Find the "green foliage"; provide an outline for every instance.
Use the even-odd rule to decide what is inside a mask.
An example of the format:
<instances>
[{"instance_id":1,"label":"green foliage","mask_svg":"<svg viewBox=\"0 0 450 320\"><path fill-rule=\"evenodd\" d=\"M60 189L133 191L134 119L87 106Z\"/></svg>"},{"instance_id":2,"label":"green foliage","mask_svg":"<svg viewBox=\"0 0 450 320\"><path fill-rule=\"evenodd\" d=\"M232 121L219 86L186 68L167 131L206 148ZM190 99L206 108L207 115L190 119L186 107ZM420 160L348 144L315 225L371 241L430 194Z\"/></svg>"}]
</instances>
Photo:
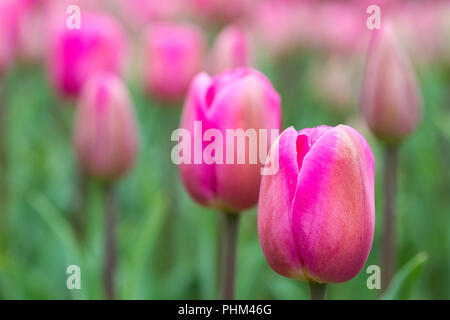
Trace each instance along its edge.
<instances>
[{"instance_id":1,"label":"green foliage","mask_svg":"<svg viewBox=\"0 0 450 320\"><path fill-rule=\"evenodd\" d=\"M2 84L7 108L7 142L8 160L7 180L9 188L0 247L0 299L102 299L104 295L102 285L104 226L103 205L98 186L91 182L87 188L87 205L83 223L85 234L83 240L78 237L71 224L77 173L71 142L73 102L64 102L53 94L42 69L15 69ZM140 154L134 170L119 183L117 191L118 249L117 296L124 299L210 299L218 297L218 213L193 203L180 183L176 166L170 162L170 151L174 143L170 141L170 132L178 126L180 108L166 109L144 96L138 84L129 82L140 125ZM450 115L448 90L449 84L438 70L430 70L420 75L424 99L424 117L420 128L401 150L398 187L397 214L397 240L398 266L402 266L385 298L404 298L449 299L450 205ZM323 102L308 80L307 70L316 57L306 56L287 60L279 65L268 64L262 67L282 96L284 127L293 125L298 129L324 124L333 125L358 119L355 106L345 115ZM239 299L308 299L308 289L306 284L279 276L271 270L264 258L258 240L255 208L243 214L240 226L236 294ZM379 264L382 211L382 151L376 140L362 127L358 127L373 149L376 161L376 225L374 243L368 261L358 276L348 282L328 286L329 299L376 299L380 293L366 288L366 267L372 264ZM66 287L66 267L74 263L81 267L82 289L70 291ZM426 268L422 268L426 260L424 254L419 252L427 252Z\"/></svg>"}]
</instances>

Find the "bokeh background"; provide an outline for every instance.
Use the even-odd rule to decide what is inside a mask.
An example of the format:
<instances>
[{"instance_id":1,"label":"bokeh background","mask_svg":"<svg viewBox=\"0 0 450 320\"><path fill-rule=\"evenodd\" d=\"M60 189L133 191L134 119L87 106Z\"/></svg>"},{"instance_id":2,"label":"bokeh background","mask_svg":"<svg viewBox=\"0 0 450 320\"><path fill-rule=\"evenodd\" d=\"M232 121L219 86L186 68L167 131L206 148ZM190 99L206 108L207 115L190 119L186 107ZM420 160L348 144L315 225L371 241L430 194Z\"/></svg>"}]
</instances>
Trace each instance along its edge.
<instances>
[{"instance_id":1,"label":"bokeh background","mask_svg":"<svg viewBox=\"0 0 450 320\"><path fill-rule=\"evenodd\" d=\"M218 297L218 256L219 214L211 209L201 207L190 199L180 182L177 168L170 160L170 150L176 143L170 141L170 134L178 125L183 101L166 103L149 95L142 84L140 61L142 57L141 34L145 27L161 21L189 21L199 26L207 38L209 53L220 30L231 23L237 24L249 34L248 64L266 73L282 98L283 128L293 125L297 129L322 125L348 124L360 131L368 141L375 155L376 226L373 246L366 265L357 277L345 283L329 285L328 292L329 299L379 299L379 291L366 288L366 266L380 264L381 230L383 215L382 181L383 149L367 128L358 107L359 93L370 31L366 27L368 4L380 4L383 22L388 17L393 21L402 43L407 48L417 72L423 97L423 118L416 132L401 146L397 193L397 274L394 287L385 298L406 299L448 299L450 287L450 17L450 1L396 1L395 5L387 5L382 1L320 1L268 0L224 1L216 0L112 1L36 1L19 15L19 48L0 78L1 105L0 210L0 299L104 299L102 280L104 252L104 224L102 195L99 185L92 181L81 184L72 142L72 126L76 99L67 99L59 95L49 80L46 46L50 36L45 27L49 7L64 16L67 4L78 4L83 10L100 10L113 16L126 30L131 49L127 69L123 77L131 92L139 123L140 149L134 169L119 182L117 192L117 238L118 244L117 297L124 299L213 299ZM237 299L308 299L307 284L278 276L266 263L259 244L256 225L257 207L243 214L239 233L236 293ZM73 264L81 267L82 290L66 289L66 267ZM72 222L81 197L80 190L85 200L82 217L85 235L81 240ZM212 73L210 60L205 58L204 69ZM0 0L0 17L6 21L1 11L7 0ZM0 40L0 51L9 44Z\"/></svg>"}]
</instances>

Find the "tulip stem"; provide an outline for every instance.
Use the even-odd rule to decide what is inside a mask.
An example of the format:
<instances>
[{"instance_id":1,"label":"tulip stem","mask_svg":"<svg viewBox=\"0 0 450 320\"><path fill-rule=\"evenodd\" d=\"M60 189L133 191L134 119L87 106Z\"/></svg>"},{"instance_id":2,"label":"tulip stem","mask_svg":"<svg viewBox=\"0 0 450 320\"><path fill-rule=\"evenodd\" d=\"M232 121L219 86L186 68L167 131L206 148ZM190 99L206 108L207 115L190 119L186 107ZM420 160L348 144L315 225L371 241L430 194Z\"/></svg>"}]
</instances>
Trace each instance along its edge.
<instances>
[{"instance_id":1,"label":"tulip stem","mask_svg":"<svg viewBox=\"0 0 450 320\"><path fill-rule=\"evenodd\" d=\"M115 291L114 280L116 268L116 250L115 227L116 223L115 218L114 190L112 184L106 184L104 188L105 214L105 249L104 282L106 298L109 300L115 299Z\"/></svg>"},{"instance_id":2,"label":"tulip stem","mask_svg":"<svg viewBox=\"0 0 450 320\"><path fill-rule=\"evenodd\" d=\"M326 294L327 284L323 284L315 282L308 282L310 290L310 299L313 300L326 300Z\"/></svg>"},{"instance_id":3,"label":"tulip stem","mask_svg":"<svg viewBox=\"0 0 450 320\"><path fill-rule=\"evenodd\" d=\"M382 244L382 284L383 292L388 288L392 279L395 266L395 200L396 182L398 158L398 149L395 145L394 147L387 147L385 151L384 185L385 209Z\"/></svg>"},{"instance_id":4,"label":"tulip stem","mask_svg":"<svg viewBox=\"0 0 450 320\"><path fill-rule=\"evenodd\" d=\"M239 213L231 213L226 211L222 213L221 234L220 270L220 297L224 300L230 300L234 299L235 276L237 243L239 224Z\"/></svg>"},{"instance_id":5,"label":"tulip stem","mask_svg":"<svg viewBox=\"0 0 450 320\"><path fill-rule=\"evenodd\" d=\"M85 228L86 208L87 196L88 180L82 170L77 169L76 176L76 180L73 198L72 211L72 223L75 231L80 240L84 240L85 234Z\"/></svg>"},{"instance_id":6,"label":"tulip stem","mask_svg":"<svg viewBox=\"0 0 450 320\"><path fill-rule=\"evenodd\" d=\"M6 244L6 235L5 237L7 231L5 226L6 222L6 218L8 195L8 182L7 176L8 166L7 143L6 144L7 136L7 132L6 128L7 120L7 108L3 94L2 88L0 85L0 232L0 236L1 250Z\"/></svg>"}]
</instances>

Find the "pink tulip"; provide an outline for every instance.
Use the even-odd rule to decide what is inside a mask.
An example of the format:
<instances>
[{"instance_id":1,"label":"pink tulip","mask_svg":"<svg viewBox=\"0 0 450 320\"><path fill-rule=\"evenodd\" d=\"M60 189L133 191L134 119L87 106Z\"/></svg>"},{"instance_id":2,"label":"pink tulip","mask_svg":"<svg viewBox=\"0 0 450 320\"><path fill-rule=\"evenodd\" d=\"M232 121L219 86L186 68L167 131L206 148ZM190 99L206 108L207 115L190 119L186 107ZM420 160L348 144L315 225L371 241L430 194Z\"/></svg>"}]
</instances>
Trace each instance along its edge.
<instances>
[{"instance_id":1,"label":"pink tulip","mask_svg":"<svg viewBox=\"0 0 450 320\"><path fill-rule=\"evenodd\" d=\"M222 30L222 31L217 37L215 41L210 62L210 68L214 74L216 74L226 70L249 66L250 61L250 44L249 37L243 29L235 25L230 25Z\"/></svg>"},{"instance_id":2,"label":"pink tulip","mask_svg":"<svg viewBox=\"0 0 450 320\"><path fill-rule=\"evenodd\" d=\"M315 45L317 36L318 22L317 6L308 2L280 1L263 1L258 4L253 15L253 27L260 41L271 56L279 59L284 57L299 49Z\"/></svg>"},{"instance_id":3,"label":"pink tulip","mask_svg":"<svg viewBox=\"0 0 450 320\"><path fill-rule=\"evenodd\" d=\"M52 82L61 94L68 96L76 96L80 93L81 88L90 75L99 71L111 72L119 75L123 70L127 51L126 38L121 28L112 17L104 14L83 11L81 15L81 29L69 29L66 25L67 16L57 17L51 31L49 48L48 61L50 75Z\"/></svg>"},{"instance_id":4,"label":"pink tulip","mask_svg":"<svg viewBox=\"0 0 450 320\"><path fill-rule=\"evenodd\" d=\"M119 4L125 23L129 25L136 30L145 26L150 22L173 19L181 15L185 9L185 0L163 0L165 1L157 0L128 0L126 1L120 1Z\"/></svg>"},{"instance_id":5,"label":"pink tulip","mask_svg":"<svg viewBox=\"0 0 450 320\"><path fill-rule=\"evenodd\" d=\"M91 77L84 86L76 112L74 132L74 142L78 160L82 169L87 175L104 180L111 180L119 177L131 169L135 159L138 145L137 128L133 106L128 90L119 78L110 73L97 73Z\"/></svg>"},{"instance_id":6,"label":"pink tulip","mask_svg":"<svg viewBox=\"0 0 450 320\"><path fill-rule=\"evenodd\" d=\"M375 32L370 46L361 101L361 106L365 117L372 132L381 140L387 143L397 143L411 134L419 123L421 110L421 95L414 71L407 56L395 37L391 26L386 23L383 28Z\"/></svg>"},{"instance_id":7,"label":"pink tulip","mask_svg":"<svg viewBox=\"0 0 450 320\"><path fill-rule=\"evenodd\" d=\"M168 101L177 101L184 98L188 89L190 83L194 76L203 69L203 62L205 54L205 40L203 34L200 29L193 25L187 24L177 24L159 23L151 26L145 37L144 62L144 84L148 93L159 100Z\"/></svg>"},{"instance_id":8,"label":"pink tulip","mask_svg":"<svg viewBox=\"0 0 450 320\"><path fill-rule=\"evenodd\" d=\"M189 164L184 163L180 165L181 178L189 194L198 202L203 205L227 210L233 212L238 212L251 207L257 202L261 175L260 170L263 165L256 163L251 163L250 159L241 164L236 159L237 155L245 155L250 158L250 142L242 146L236 142L233 147L227 148L227 142L233 138L227 139L226 133L227 129L253 129L262 132L258 129L267 129L269 138L272 131L281 127L281 120L280 97L273 87L268 78L258 71L245 68L240 68L225 72L212 78L204 73L199 74L193 81L183 111L180 127L190 132L191 136L195 137L195 121L201 121L202 126L201 137L207 129L216 129L223 136L223 158L229 156L234 158L231 164L225 162L208 164L204 162L195 165L195 157L202 157L205 150L212 142L203 142L201 151L197 151L193 142L191 153L194 161ZM270 140L264 141L258 136L255 142L259 148L266 146L264 161L270 146Z\"/></svg>"},{"instance_id":9,"label":"pink tulip","mask_svg":"<svg viewBox=\"0 0 450 320\"><path fill-rule=\"evenodd\" d=\"M370 147L362 136L353 128L343 125L335 127L322 126L297 132L293 127L286 129L272 147L267 161L279 157L280 169L276 175L267 175L262 177L258 209L258 230L261 247L270 266L278 273L284 276L319 283L336 283L346 281L354 277L361 270L370 252L374 231L374 160Z\"/></svg>"},{"instance_id":10,"label":"pink tulip","mask_svg":"<svg viewBox=\"0 0 450 320\"><path fill-rule=\"evenodd\" d=\"M0 75L4 73L8 69L9 69L15 58L17 52L18 40L18 31L19 24L18 24L20 12L21 10L20 3L15 0L0 0Z\"/></svg>"}]
</instances>

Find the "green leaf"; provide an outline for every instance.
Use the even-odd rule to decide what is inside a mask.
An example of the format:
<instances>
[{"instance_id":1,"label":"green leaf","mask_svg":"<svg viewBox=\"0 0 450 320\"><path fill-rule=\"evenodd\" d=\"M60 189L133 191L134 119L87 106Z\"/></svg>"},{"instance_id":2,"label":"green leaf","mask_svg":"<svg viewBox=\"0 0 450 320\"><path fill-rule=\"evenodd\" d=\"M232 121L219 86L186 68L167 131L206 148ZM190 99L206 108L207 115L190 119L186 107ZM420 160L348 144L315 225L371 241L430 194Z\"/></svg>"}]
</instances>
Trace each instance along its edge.
<instances>
[{"instance_id":1,"label":"green leaf","mask_svg":"<svg viewBox=\"0 0 450 320\"><path fill-rule=\"evenodd\" d=\"M153 202L149 209L150 209L144 217L140 228L137 232L137 237L133 246L129 267L127 274L127 285L125 289L124 298L127 299L139 299L139 291L138 285L141 279L146 260L152 252L152 250L167 216L165 213L165 209L167 204L165 199L164 199L159 195L153 198Z\"/></svg>"},{"instance_id":2,"label":"green leaf","mask_svg":"<svg viewBox=\"0 0 450 320\"><path fill-rule=\"evenodd\" d=\"M35 192L27 198L31 206L47 224L57 237L63 249L66 256L67 265L76 264L82 267L83 263L82 259L82 255L77 242L76 237L70 225L64 217L45 195L40 192ZM70 290L74 298L86 299L84 295L85 290Z\"/></svg>"},{"instance_id":3,"label":"green leaf","mask_svg":"<svg viewBox=\"0 0 450 320\"><path fill-rule=\"evenodd\" d=\"M420 277L421 272L429 256L424 252L420 252L400 269L396 274L393 279L389 288L381 298L382 299L392 300L397 299L409 299L412 297L412 293L415 286Z\"/></svg>"}]
</instances>

